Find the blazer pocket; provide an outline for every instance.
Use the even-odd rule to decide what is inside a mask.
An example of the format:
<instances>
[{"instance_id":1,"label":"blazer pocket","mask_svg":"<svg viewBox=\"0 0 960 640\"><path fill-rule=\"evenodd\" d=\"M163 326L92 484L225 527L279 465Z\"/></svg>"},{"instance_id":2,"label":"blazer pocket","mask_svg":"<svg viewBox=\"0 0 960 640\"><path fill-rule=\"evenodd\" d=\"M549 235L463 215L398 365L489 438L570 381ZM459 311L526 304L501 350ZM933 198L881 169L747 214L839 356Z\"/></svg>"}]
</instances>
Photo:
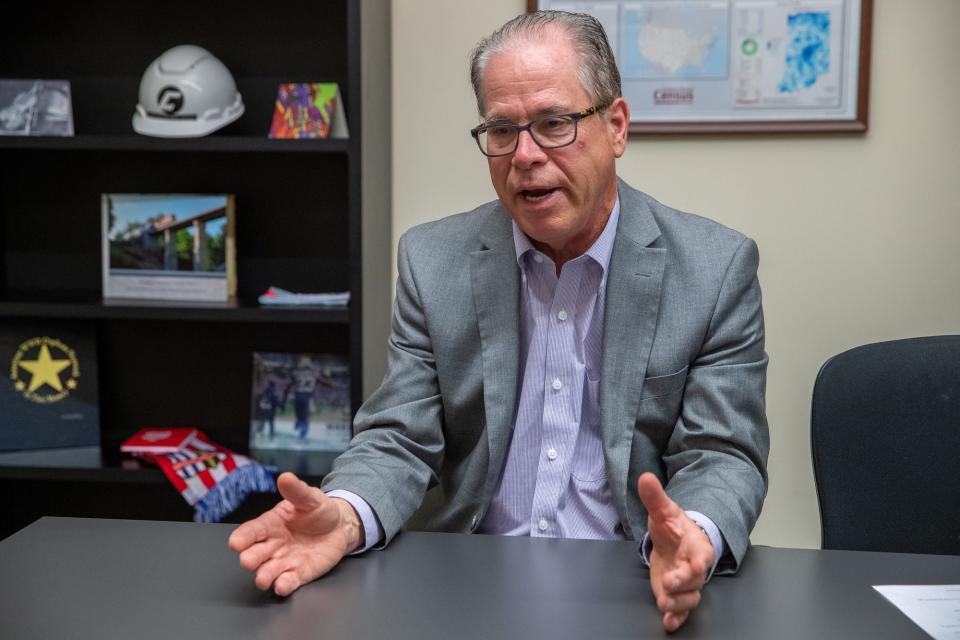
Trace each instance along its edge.
<instances>
[{"instance_id":1,"label":"blazer pocket","mask_svg":"<svg viewBox=\"0 0 960 640\"><path fill-rule=\"evenodd\" d=\"M675 427L681 408L688 370L685 366L683 369L672 374L647 378L644 381L636 417L636 429L643 434L659 451L664 449Z\"/></svg>"},{"instance_id":2,"label":"blazer pocket","mask_svg":"<svg viewBox=\"0 0 960 640\"><path fill-rule=\"evenodd\" d=\"M683 390L685 383L689 367L685 366L680 370L671 374L660 376L649 377L645 378L642 386L640 401L667 396Z\"/></svg>"}]
</instances>

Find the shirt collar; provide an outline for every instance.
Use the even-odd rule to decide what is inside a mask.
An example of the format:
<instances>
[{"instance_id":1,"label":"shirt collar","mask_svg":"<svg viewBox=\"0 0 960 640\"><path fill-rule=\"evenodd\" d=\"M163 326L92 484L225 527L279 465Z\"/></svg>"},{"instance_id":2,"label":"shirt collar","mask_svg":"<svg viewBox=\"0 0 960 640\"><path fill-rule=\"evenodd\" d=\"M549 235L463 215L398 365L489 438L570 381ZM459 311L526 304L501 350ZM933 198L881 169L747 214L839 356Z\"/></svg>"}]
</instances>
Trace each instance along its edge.
<instances>
[{"instance_id":1,"label":"shirt collar","mask_svg":"<svg viewBox=\"0 0 960 640\"><path fill-rule=\"evenodd\" d=\"M620 200L618 195L610 215L602 233L586 251L583 255L590 256L603 270L604 274L606 274L614 243L620 211ZM524 264L523 256L529 252L536 250L528 236L521 230L516 221L512 221L513 237L518 264L523 268Z\"/></svg>"}]
</instances>

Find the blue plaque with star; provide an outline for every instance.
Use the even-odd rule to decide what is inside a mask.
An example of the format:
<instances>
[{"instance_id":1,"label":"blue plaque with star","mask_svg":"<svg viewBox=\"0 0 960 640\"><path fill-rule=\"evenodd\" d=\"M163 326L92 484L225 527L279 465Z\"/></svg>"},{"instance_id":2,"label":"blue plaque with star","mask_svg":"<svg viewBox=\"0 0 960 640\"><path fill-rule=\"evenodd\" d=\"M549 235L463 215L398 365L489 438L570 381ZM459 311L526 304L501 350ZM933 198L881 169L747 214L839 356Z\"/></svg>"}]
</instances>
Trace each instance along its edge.
<instances>
[{"instance_id":1,"label":"blue plaque with star","mask_svg":"<svg viewBox=\"0 0 960 640\"><path fill-rule=\"evenodd\" d=\"M88 446L99 444L99 419L95 330L91 323L72 321L25 321L6 319L0 324L0 360L4 374L0 384L0 451Z\"/></svg>"}]
</instances>

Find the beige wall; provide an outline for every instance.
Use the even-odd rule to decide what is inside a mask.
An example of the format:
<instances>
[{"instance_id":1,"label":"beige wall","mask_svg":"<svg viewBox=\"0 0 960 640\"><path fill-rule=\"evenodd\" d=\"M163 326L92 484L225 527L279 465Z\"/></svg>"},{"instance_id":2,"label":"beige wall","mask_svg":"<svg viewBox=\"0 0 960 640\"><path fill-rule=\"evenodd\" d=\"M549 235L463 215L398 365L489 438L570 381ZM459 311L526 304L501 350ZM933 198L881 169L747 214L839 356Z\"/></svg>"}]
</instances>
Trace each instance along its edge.
<instances>
[{"instance_id":1,"label":"beige wall","mask_svg":"<svg viewBox=\"0 0 960 640\"><path fill-rule=\"evenodd\" d=\"M960 79L952 64L957 60L956 25L960 23L960 3L955 0L875 0L869 134L864 135L670 136L632 138L618 171L631 184L674 206L706 215L751 235L759 243L770 362L767 399L771 431L770 490L753 542L782 546L816 547L819 543L819 522L810 462L808 433L810 394L818 368L830 355L862 343L918 335L960 332ZM524 0L488 0L481 3L446 0L392 0L393 242L409 227L493 199L484 161L466 132L477 120L465 68L472 43L526 7Z\"/></svg>"}]
</instances>

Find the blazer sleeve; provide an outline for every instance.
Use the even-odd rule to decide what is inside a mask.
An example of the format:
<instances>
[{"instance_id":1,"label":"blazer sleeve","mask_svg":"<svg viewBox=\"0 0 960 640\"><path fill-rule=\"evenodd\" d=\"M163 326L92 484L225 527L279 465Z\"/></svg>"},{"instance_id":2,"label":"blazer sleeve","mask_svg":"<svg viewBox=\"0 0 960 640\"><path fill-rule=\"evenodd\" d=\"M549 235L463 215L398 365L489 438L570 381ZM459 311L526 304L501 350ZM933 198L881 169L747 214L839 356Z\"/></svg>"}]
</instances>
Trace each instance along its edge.
<instances>
[{"instance_id":1,"label":"blazer sleeve","mask_svg":"<svg viewBox=\"0 0 960 640\"><path fill-rule=\"evenodd\" d=\"M361 407L354 420L355 435L346 450L335 462L331 473L325 477L321 487L324 491L347 490L363 498L372 508L383 527L384 537L380 546L385 546L420 505L428 488L437 482L444 449L443 410L431 341L409 254L408 243L405 235L400 241L398 251L398 278L392 328L388 343L388 369L383 382Z\"/></svg>"},{"instance_id":2,"label":"blazer sleeve","mask_svg":"<svg viewBox=\"0 0 960 640\"><path fill-rule=\"evenodd\" d=\"M701 512L717 524L729 549L716 569L721 573L732 573L738 569L749 545L749 534L759 515L767 487L766 465L769 449L769 438L765 407L766 370L768 359L764 349L764 324L757 270L759 258L756 243L743 237L726 269L702 348L690 366L679 418L663 455L668 480L666 491L683 509Z\"/></svg>"}]
</instances>

